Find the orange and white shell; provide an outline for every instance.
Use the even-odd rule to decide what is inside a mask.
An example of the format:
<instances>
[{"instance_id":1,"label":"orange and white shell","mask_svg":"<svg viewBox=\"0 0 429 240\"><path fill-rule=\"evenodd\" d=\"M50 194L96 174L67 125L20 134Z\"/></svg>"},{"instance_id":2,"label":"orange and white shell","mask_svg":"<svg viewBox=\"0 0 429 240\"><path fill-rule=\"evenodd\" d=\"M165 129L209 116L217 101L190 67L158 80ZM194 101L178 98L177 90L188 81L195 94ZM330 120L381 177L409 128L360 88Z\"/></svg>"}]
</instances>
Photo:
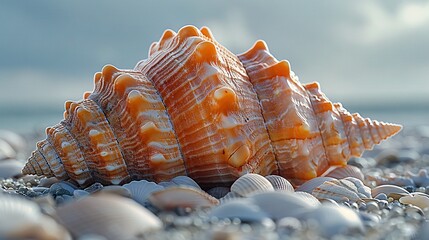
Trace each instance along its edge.
<instances>
[{"instance_id":1,"label":"orange and white shell","mask_svg":"<svg viewBox=\"0 0 429 240\"><path fill-rule=\"evenodd\" d=\"M364 119L358 114L351 114L338 103L331 103L321 91L318 83L301 84L285 60L279 61L270 54L264 41L257 41L251 50L236 56L216 41L207 27L199 29L192 26L185 26L176 33L170 30L165 31L159 42L152 43L148 58L139 62L133 70L119 70L109 64L94 76L95 87L93 91L84 94L84 99L77 102L65 102L64 120L55 126L47 128L47 138L39 142L23 170L24 174L35 174L73 180L83 187L98 181L104 184L120 184L138 179L165 181L179 175L188 175L203 186L228 185L244 173L257 173L263 175L278 174L297 183L319 176L331 166L345 165L350 156L360 156L365 149L370 149L376 144L399 131L402 126Z\"/></svg>"}]
</instances>

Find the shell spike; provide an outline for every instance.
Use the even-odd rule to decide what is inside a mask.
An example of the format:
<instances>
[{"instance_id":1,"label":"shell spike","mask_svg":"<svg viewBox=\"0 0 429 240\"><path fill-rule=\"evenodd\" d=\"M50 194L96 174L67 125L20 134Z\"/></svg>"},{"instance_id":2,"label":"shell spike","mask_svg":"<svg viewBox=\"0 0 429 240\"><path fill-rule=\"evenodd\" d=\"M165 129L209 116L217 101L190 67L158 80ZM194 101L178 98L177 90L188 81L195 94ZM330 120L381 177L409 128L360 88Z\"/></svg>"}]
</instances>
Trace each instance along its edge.
<instances>
[{"instance_id":1,"label":"shell spike","mask_svg":"<svg viewBox=\"0 0 429 240\"><path fill-rule=\"evenodd\" d=\"M88 99L92 92L90 91L85 91L83 94L83 99Z\"/></svg>"},{"instance_id":2,"label":"shell spike","mask_svg":"<svg viewBox=\"0 0 429 240\"><path fill-rule=\"evenodd\" d=\"M158 45L158 48L162 48L170 43L171 39L173 39L173 38L176 34L175 32L169 29L165 30L160 40L157 45Z\"/></svg>"},{"instance_id":3,"label":"shell spike","mask_svg":"<svg viewBox=\"0 0 429 240\"><path fill-rule=\"evenodd\" d=\"M181 42L187 39L187 38L199 36L200 35L200 31L194 26L188 25L183 27L178 31L178 35Z\"/></svg>"},{"instance_id":4,"label":"shell spike","mask_svg":"<svg viewBox=\"0 0 429 240\"><path fill-rule=\"evenodd\" d=\"M241 58L250 59L254 58L258 55L260 51L264 51L269 52L269 50L267 44L262 40L257 40L251 48L245 52L241 54L240 53Z\"/></svg>"},{"instance_id":5,"label":"shell spike","mask_svg":"<svg viewBox=\"0 0 429 240\"><path fill-rule=\"evenodd\" d=\"M214 37L211 31L208 27L204 26L200 28L200 30L203 35L213 41L215 41Z\"/></svg>"},{"instance_id":6,"label":"shell spike","mask_svg":"<svg viewBox=\"0 0 429 240\"><path fill-rule=\"evenodd\" d=\"M207 41L202 41L204 42L199 43L196 48L193 56L193 60L197 62L212 62L217 60L218 59L217 52L215 45L211 42Z\"/></svg>"}]
</instances>

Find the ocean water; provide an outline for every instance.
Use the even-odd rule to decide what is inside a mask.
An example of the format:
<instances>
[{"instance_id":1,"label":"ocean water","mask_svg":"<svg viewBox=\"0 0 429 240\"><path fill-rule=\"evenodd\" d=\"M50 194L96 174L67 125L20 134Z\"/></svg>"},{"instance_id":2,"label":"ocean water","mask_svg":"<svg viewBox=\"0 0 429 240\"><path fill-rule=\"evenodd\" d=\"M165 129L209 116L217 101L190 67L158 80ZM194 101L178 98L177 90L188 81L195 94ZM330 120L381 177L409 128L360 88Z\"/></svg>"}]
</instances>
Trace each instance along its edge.
<instances>
[{"instance_id":1,"label":"ocean water","mask_svg":"<svg viewBox=\"0 0 429 240\"><path fill-rule=\"evenodd\" d=\"M46 127L52 126L60 122L63 118L63 110L61 107L55 108L51 108L47 107L34 109L25 107L3 108L0 107L0 129L8 129L22 134L33 133L43 133ZM361 116L386 122L401 124L406 128L421 125L429 125L429 105L422 104L418 105L414 104L400 106L396 105L372 106L358 106L360 105L344 106L351 112L359 112Z\"/></svg>"}]
</instances>

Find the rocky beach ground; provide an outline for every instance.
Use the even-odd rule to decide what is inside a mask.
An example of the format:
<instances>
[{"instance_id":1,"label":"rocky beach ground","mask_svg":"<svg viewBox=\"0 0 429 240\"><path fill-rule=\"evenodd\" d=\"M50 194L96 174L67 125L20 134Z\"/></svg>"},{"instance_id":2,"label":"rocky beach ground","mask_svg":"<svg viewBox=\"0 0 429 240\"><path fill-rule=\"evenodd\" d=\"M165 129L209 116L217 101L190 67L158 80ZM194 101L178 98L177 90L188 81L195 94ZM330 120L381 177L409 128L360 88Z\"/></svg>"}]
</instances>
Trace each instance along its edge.
<instances>
[{"instance_id":1,"label":"rocky beach ground","mask_svg":"<svg viewBox=\"0 0 429 240\"><path fill-rule=\"evenodd\" d=\"M189 177L176 177L169 182L155 183L144 181L134 181L123 186L104 186L98 183L81 190L71 183L51 178L21 175L20 171L36 140L43 137L34 135L21 135L8 131L0 131L0 239L429 239L429 145L429 126L405 127L398 135L367 152L360 158L351 158L348 167L335 169L325 176L313 180L296 189L292 188L288 181L283 178L274 176L265 177L251 173L240 178L229 188L220 187L204 191Z\"/></svg>"}]
</instances>

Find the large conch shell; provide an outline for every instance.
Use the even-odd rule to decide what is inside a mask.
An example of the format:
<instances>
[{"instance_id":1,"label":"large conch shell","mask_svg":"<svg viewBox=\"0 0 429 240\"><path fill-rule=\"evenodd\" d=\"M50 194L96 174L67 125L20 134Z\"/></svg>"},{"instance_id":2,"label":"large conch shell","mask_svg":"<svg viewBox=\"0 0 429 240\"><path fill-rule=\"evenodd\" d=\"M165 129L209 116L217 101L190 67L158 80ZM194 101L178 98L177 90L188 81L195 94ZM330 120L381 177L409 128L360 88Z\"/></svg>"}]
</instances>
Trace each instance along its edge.
<instances>
[{"instance_id":1,"label":"large conch shell","mask_svg":"<svg viewBox=\"0 0 429 240\"><path fill-rule=\"evenodd\" d=\"M257 41L251 49L241 55L234 55L214 39L209 29L205 27L198 29L192 26L185 26L177 33L170 30L165 31L159 42L152 43L148 58L139 62L133 70L119 70L109 64L94 76L95 87L93 91L84 94L84 99L77 102L65 102L64 120L55 126L47 128L47 138L37 143L37 149L32 154L23 170L23 174L35 174L73 180L83 187L97 181L106 184L121 184L136 179L165 181L179 175L188 175L203 186L230 184L244 173L257 173L263 175L278 174L297 183L322 175L330 166L345 165L350 156L360 156L365 149L371 149L376 144L399 131L402 126L375 121L350 113L337 103L332 104L321 91L318 83L301 84L286 60L278 61L270 54L264 41Z\"/></svg>"}]
</instances>

